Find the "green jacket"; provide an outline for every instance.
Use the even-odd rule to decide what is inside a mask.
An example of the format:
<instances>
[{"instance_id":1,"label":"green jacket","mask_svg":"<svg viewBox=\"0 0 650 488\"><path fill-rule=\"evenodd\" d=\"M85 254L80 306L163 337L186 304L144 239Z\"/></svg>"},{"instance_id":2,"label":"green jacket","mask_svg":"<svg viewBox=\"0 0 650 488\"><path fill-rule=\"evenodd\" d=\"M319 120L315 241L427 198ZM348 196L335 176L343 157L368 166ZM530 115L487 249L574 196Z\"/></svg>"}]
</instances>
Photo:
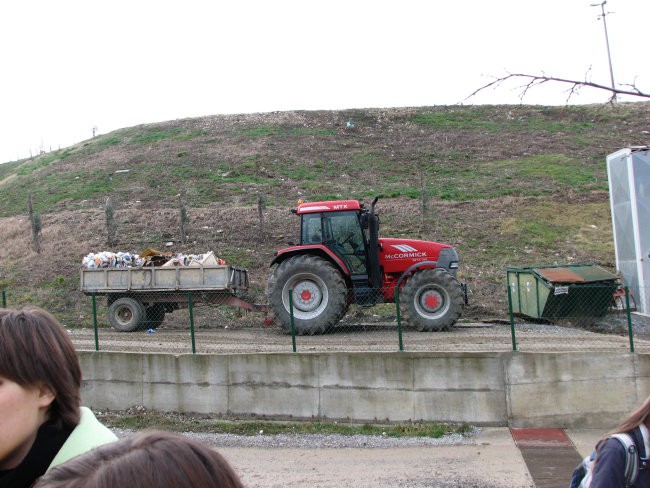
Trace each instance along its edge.
<instances>
[{"instance_id":1,"label":"green jacket","mask_svg":"<svg viewBox=\"0 0 650 488\"><path fill-rule=\"evenodd\" d=\"M91 410L85 407L81 407L81 417L80 422L72 432L51 463L48 469L65 462L98 446L115 441L118 438L110 430L98 421Z\"/></svg>"}]
</instances>

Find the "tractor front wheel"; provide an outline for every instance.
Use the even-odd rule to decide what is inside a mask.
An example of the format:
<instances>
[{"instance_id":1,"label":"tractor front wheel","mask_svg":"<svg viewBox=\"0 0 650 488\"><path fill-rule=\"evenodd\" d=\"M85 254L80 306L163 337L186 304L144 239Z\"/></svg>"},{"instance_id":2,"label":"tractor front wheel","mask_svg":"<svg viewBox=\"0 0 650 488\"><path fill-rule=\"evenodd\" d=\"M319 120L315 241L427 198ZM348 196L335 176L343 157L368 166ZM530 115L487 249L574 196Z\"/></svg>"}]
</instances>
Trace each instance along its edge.
<instances>
[{"instance_id":1,"label":"tractor front wheel","mask_svg":"<svg viewBox=\"0 0 650 488\"><path fill-rule=\"evenodd\" d=\"M409 324L413 326L419 331L438 331L449 330L456 322L461 315L464 307L464 299L462 290L457 280L444 269L427 269L419 271L409 278L403 287L401 303L405 305Z\"/></svg>"},{"instance_id":2,"label":"tractor front wheel","mask_svg":"<svg viewBox=\"0 0 650 488\"><path fill-rule=\"evenodd\" d=\"M348 308L347 291L344 280L338 270L329 262L319 257L307 255L299 255L288 259L275 268L269 279L267 292L270 305L281 325L286 331L290 331L291 325L290 307L293 305L294 324L296 335L311 335L324 333L334 327L344 315ZM291 304L289 290L292 290L292 302Z\"/></svg>"}]
</instances>

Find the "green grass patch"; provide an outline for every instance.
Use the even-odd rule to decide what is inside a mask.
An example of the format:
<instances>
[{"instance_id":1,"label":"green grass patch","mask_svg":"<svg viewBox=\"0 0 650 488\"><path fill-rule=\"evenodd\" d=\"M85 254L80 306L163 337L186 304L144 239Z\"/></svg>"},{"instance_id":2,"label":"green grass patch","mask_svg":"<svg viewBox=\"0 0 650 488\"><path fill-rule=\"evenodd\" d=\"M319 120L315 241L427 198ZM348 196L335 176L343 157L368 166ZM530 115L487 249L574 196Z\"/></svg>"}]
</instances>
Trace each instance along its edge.
<instances>
[{"instance_id":1,"label":"green grass patch","mask_svg":"<svg viewBox=\"0 0 650 488\"><path fill-rule=\"evenodd\" d=\"M100 148L122 145L124 141L124 136L116 132L105 136L101 136L93 143Z\"/></svg>"},{"instance_id":2,"label":"green grass patch","mask_svg":"<svg viewBox=\"0 0 650 488\"><path fill-rule=\"evenodd\" d=\"M182 133L182 129L179 127L173 127L165 129L144 128L132 136L131 142L137 144L149 144L168 139L173 139L177 137Z\"/></svg>"},{"instance_id":3,"label":"green grass patch","mask_svg":"<svg viewBox=\"0 0 650 488\"><path fill-rule=\"evenodd\" d=\"M5 178L15 173L18 168L23 164L24 164L24 160L18 160L20 161L9 162L0 164L0 181Z\"/></svg>"},{"instance_id":4,"label":"green grass patch","mask_svg":"<svg viewBox=\"0 0 650 488\"><path fill-rule=\"evenodd\" d=\"M557 250L563 248L578 249L595 257L597 262L608 262L612 260L613 248L610 212L608 202L557 205L547 201L541 201L536 205L528 204L518 208L516 216L501 220L498 231L491 236L486 246L493 253L500 251L510 255L513 249L535 248L546 250ZM507 247L499 250L493 246L505 245Z\"/></svg>"},{"instance_id":5,"label":"green grass patch","mask_svg":"<svg viewBox=\"0 0 650 488\"><path fill-rule=\"evenodd\" d=\"M148 125L117 131L103 137L96 142L100 146L109 146L123 144L148 145L167 140L190 140L207 136L209 132L205 130L189 131L181 127L175 126Z\"/></svg>"},{"instance_id":6,"label":"green grass patch","mask_svg":"<svg viewBox=\"0 0 650 488\"><path fill-rule=\"evenodd\" d=\"M64 149L66 150L55 151L39 156L21 164L16 169L16 174L19 176L31 175L32 173L48 166L55 162L64 160L74 152L70 149Z\"/></svg>"},{"instance_id":7,"label":"green grass patch","mask_svg":"<svg viewBox=\"0 0 650 488\"><path fill-rule=\"evenodd\" d=\"M228 263L232 263L238 267L249 268L255 265L255 259L248 254L245 250L241 249L222 249L219 253L219 257L224 260Z\"/></svg>"},{"instance_id":8,"label":"green grass patch","mask_svg":"<svg viewBox=\"0 0 650 488\"><path fill-rule=\"evenodd\" d=\"M88 173L83 171L64 173L52 172L37 179L22 177L12 181L12 184L0 192L0 216L23 214L27 213L27 199L30 192L33 197L34 211L39 212L45 212L56 207L61 201L79 201L107 194L115 189L117 182L110 179L107 175L100 173Z\"/></svg>"},{"instance_id":9,"label":"green grass patch","mask_svg":"<svg viewBox=\"0 0 650 488\"><path fill-rule=\"evenodd\" d=\"M113 412L99 413L98 418L109 427L136 430L152 429L179 432L193 431L198 432L232 434L244 436L289 434L319 434L362 435L392 437L422 437L437 438L452 434L469 434L473 428L467 424L413 423L385 424L357 424L346 422L288 422L266 421L231 421L204 417L144 411L139 413L123 412Z\"/></svg>"},{"instance_id":10,"label":"green grass patch","mask_svg":"<svg viewBox=\"0 0 650 488\"><path fill-rule=\"evenodd\" d=\"M413 121L421 125L439 129L446 128L474 128L483 129L491 131L498 131L501 127L500 123L489 120L479 119L474 112L470 110L448 110L450 111L432 112L425 112L418 114L413 117Z\"/></svg>"},{"instance_id":11,"label":"green grass patch","mask_svg":"<svg viewBox=\"0 0 650 488\"><path fill-rule=\"evenodd\" d=\"M500 161L477 162L464 166L459 166L451 162L442 162L427 169L426 176L426 188L429 195L443 200L462 201L509 196L541 196L571 190L581 192L597 190L607 190L608 186L606 173L604 165L589 164L579 159L560 154L546 154L524 158ZM415 196L404 191L402 195Z\"/></svg>"},{"instance_id":12,"label":"green grass patch","mask_svg":"<svg viewBox=\"0 0 650 488\"><path fill-rule=\"evenodd\" d=\"M466 108L437 110L420 112L412 117L412 121L420 125L436 129L451 129L484 130L490 132L504 131L533 133L537 132L550 133L567 133L584 132L594 127L594 121L585 119L574 112L561 113L562 117L558 120L558 114L554 112L549 112L543 109L536 113L529 111L521 113L515 108L504 110L500 112L492 110L488 107L470 107Z\"/></svg>"},{"instance_id":13,"label":"green grass patch","mask_svg":"<svg viewBox=\"0 0 650 488\"><path fill-rule=\"evenodd\" d=\"M561 154L543 154L522 159L492 162L482 165L489 171L497 170L513 179L525 179L539 183L544 181L559 189L607 189L607 181L604 165L597 167L585 164L580 160Z\"/></svg>"}]
</instances>

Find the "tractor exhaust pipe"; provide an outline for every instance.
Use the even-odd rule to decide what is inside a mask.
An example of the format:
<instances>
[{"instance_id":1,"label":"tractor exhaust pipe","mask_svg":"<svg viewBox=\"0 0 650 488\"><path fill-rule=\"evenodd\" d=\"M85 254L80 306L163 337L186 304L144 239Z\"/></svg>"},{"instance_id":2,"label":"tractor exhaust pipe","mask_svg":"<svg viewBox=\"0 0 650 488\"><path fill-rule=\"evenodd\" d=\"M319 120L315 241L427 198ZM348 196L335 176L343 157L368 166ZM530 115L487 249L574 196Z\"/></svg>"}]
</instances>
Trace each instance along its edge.
<instances>
[{"instance_id":1,"label":"tractor exhaust pipe","mask_svg":"<svg viewBox=\"0 0 650 488\"><path fill-rule=\"evenodd\" d=\"M380 289L382 285L382 280L379 262L379 245L378 241L379 227L379 220L375 213L375 206L379 197L375 197L371 204L369 216L369 263L370 267L369 271L371 284L372 288L376 289Z\"/></svg>"}]
</instances>

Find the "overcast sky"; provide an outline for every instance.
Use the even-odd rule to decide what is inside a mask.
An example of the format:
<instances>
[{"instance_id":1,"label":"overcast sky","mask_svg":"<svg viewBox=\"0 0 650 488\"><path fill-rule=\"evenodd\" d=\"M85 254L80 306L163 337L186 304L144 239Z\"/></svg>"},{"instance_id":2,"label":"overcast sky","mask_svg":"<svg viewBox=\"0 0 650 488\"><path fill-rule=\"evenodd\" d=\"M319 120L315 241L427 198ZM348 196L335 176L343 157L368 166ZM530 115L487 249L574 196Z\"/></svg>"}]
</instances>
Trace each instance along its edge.
<instances>
[{"instance_id":1,"label":"overcast sky","mask_svg":"<svg viewBox=\"0 0 650 488\"><path fill-rule=\"evenodd\" d=\"M610 85L605 37L597 0L393 0L234 0L222 1L110 0L22 0L0 2L0 163L26 157L31 153L63 147L91 138L93 126L101 134L138 124L213 114L351 108L450 105L461 102L477 88L508 72L538 73ZM615 82L633 84L650 93L650 65L648 61L650 0L609 0L605 6ZM486 91L464 103L483 104L520 103L517 83ZM551 89L535 89L526 96L523 103L564 105L566 87L557 85ZM608 100L606 92L584 90L572 103L596 103Z\"/></svg>"}]
</instances>

